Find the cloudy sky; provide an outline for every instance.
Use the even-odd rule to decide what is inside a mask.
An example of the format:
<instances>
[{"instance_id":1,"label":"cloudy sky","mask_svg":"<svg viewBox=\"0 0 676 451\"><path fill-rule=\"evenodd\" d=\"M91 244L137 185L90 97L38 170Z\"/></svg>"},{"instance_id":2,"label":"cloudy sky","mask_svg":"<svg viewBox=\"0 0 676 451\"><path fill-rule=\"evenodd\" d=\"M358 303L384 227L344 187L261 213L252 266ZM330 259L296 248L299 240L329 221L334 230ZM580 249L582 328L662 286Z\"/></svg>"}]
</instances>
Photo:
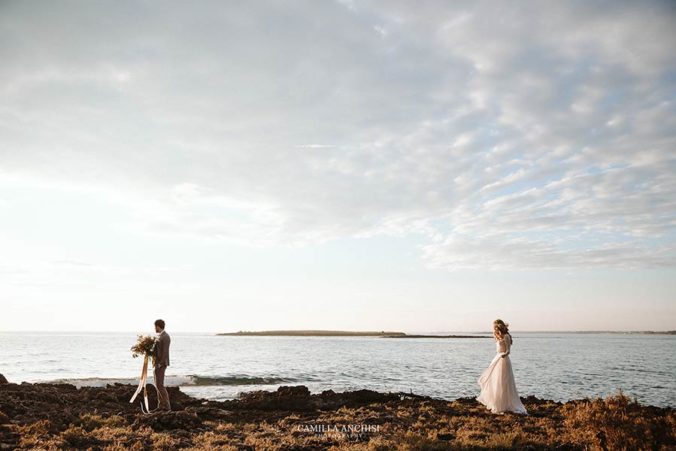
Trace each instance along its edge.
<instances>
[{"instance_id":1,"label":"cloudy sky","mask_svg":"<svg viewBox=\"0 0 676 451\"><path fill-rule=\"evenodd\" d=\"M157 2L117 1L2 1L0 9L0 330L145 330L159 316L175 331L220 331L305 328L428 331L486 331L497 316L509 322L513 330L676 330L676 7L669 1L460 2L338 1Z\"/></svg>"}]
</instances>

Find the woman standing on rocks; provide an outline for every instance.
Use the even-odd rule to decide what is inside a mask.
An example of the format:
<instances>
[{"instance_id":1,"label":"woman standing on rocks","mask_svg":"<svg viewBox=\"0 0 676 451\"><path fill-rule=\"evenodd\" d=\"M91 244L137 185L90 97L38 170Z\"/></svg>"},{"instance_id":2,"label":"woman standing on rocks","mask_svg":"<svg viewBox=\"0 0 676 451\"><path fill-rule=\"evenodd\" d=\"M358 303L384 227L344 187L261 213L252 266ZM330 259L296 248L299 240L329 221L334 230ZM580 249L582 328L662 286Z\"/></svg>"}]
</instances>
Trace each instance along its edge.
<instances>
[{"instance_id":1,"label":"woman standing on rocks","mask_svg":"<svg viewBox=\"0 0 676 451\"><path fill-rule=\"evenodd\" d=\"M481 393L476 399L483 404L494 413L503 413L507 411L528 415L527 411L520 399L517 390L509 356L511 346L513 341L508 329L508 324L497 318L493 323L493 334L496 341L496 355L478 379L478 383L481 388Z\"/></svg>"}]
</instances>

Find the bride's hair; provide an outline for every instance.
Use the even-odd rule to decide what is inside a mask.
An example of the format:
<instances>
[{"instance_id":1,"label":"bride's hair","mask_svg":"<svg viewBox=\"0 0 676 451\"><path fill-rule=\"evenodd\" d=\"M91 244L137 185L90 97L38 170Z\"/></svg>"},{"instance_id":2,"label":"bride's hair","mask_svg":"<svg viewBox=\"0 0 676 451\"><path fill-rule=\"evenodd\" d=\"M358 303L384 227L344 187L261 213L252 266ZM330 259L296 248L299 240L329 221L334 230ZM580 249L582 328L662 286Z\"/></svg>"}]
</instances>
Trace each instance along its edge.
<instances>
[{"instance_id":1,"label":"bride's hair","mask_svg":"<svg viewBox=\"0 0 676 451\"><path fill-rule=\"evenodd\" d=\"M494 334L497 338L501 339L505 336L504 335L509 333L509 329L508 328L509 324L500 319L496 319L493 323L493 330ZM511 338L511 333L510 336Z\"/></svg>"}]
</instances>

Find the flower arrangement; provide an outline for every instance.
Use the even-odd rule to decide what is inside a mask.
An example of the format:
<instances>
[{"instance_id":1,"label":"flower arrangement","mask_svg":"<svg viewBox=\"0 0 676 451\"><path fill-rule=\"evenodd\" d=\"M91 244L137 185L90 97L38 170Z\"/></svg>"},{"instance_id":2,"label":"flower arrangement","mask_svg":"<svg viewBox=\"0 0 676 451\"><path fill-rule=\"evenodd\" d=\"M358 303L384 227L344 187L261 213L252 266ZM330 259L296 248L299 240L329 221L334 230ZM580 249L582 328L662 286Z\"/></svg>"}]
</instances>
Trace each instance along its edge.
<instances>
[{"instance_id":1,"label":"flower arrangement","mask_svg":"<svg viewBox=\"0 0 676 451\"><path fill-rule=\"evenodd\" d=\"M144 335L138 335L137 342L131 347L132 357L135 358L140 356L144 356L144 361L139 384L137 389L130 401L131 404L142 389L144 393L144 401L141 406L142 413L148 413L149 409L147 391L146 385L147 379L148 359L152 357L153 365L155 364L155 358L154 353L156 345L158 341L156 337Z\"/></svg>"},{"instance_id":2,"label":"flower arrangement","mask_svg":"<svg viewBox=\"0 0 676 451\"><path fill-rule=\"evenodd\" d=\"M138 335L137 342L131 347L132 357L135 358L141 356L154 357L154 353L155 347L158 341L156 337L145 335Z\"/></svg>"}]
</instances>

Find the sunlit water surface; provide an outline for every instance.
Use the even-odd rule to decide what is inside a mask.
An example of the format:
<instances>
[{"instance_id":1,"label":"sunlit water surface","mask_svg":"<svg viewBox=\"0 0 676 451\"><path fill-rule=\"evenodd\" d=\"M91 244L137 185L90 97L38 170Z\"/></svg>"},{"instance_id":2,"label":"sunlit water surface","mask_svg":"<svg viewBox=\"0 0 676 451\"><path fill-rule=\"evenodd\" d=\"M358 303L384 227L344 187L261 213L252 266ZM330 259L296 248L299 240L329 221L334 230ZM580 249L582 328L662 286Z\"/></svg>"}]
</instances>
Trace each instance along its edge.
<instances>
[{"instance_id":1,"label":"sunlit water surface","mask_svg":"<svg viewBox=\"0 0 676 451\"><path fill-rule=\"evenodd\" d=\"M240 337L172 333L171 363L166 376L168 385L180 385L182 390L192 395L214 399L235 398L239 392L260 389L273 390L282 385L306 385L313 393L328 389L339 391L365 388L381 391L405 391L448 399L478 395L477 379L496 353L493 338L433 339L392 339L368 337ZM618 389L644 403L661 406L676 406L676 337L667 335L544 333L513 333L514 343L510 356L520 396L532 395L557 401L614 394ZM114 382L137 383L143 361L131 357L129 349L136 339L134 333L52 333L0 332L0 371L10 382L65 381L78 385L103 385Z\"/></svg>"}]
</instances>

